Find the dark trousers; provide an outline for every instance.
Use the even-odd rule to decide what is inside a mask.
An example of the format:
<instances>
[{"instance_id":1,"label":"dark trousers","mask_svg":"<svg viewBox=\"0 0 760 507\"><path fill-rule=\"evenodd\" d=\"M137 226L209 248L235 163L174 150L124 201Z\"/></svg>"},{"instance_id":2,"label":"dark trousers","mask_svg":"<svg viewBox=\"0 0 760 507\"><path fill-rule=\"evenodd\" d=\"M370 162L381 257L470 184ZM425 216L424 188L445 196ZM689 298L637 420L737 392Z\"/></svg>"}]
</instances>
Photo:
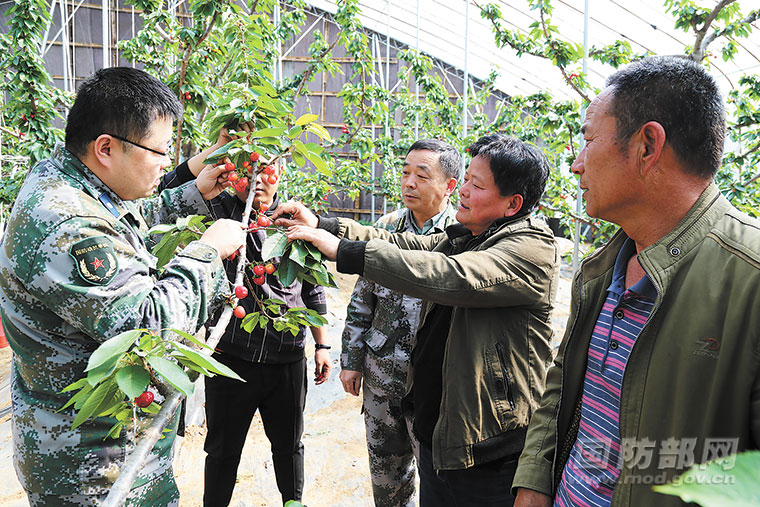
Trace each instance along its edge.
<instances>
[{"instance_id":1,"label":"dark trousers","mask_svg":"<svg viewBox=\"0 0 760 507\"><path fill-rule=\"evenodd\" d=\"M442 470L437 473L433 467L431 449L420 442L418 467L420 479L420 507L498 507L513 506L515 498L511 493L511 487L516 470L519 453L495 461L460 470Z\"/></svg>"},{"instance_id":2,"label":"dark trousers","mask_svg":"<svg viewBox=\"0 0 760 507\"><path fill-rule=\"evenodd\" d=\"M207 454L204 478L204 507L225 506L229 504L235 484L241 454L252 419L258 408L266 435L270 441L276 481L284 503L289 500L301 500L304 481L304 452L301 438L303 431L303 414L307 387L306 376L306 359L288 364L260 364L217 355L218 359L245 379L246 384L223 376L217 376L206 379L206 409L208 432L204 447Z\"/></svg>"}]
</instances>

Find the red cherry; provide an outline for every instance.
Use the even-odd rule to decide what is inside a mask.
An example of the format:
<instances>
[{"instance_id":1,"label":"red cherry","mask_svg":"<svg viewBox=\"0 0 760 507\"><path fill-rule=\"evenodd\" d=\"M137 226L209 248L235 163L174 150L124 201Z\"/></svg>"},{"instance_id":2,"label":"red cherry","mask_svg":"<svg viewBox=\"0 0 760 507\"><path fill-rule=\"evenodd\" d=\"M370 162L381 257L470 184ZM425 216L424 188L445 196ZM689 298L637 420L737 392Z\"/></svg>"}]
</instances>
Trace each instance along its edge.
<instances>
[{"instance_id":1,"label":"red cherry","mask_svg":"<svg viewBox=\"0 0 760 507\"><path fill-rule=\"evenodd\" d=\"M269 274L273 274L275 270L275 266L271 263L267 263L264 267L266 273Z\"/></svg>"},{"instance_id":2,"label":"red cherry","mask_svg":"<svg viewBox=\"0 0 760 507\"><path fill-rule=\"evenodd\" d=\"M240 178L235 185L235 190L240 193L244 193L247 187L249 182L248 178L244 176L244 177Z\"/></svg>"},{"instance_id":3,"label":"red cherry","mask_svg":"<svg viewBox=\"0 0 760 507\"><path fill-rule=\"evenodd\" d=\"M269 227L272 223L270 218L264 215L260 215L258 218L257 223L260 227Z\"/></svg>"},{"instance_id":4,"label":"red cherry","mask_svg":"<svg viewBox=\"0 0 760 507\"><path fill-rule=\"evenodd\" d=\"M243 161L242 166L244 168L248 170L248 172L252 172L250 171L251 167L251 163L248 161Z\"/></svg>"},{"instance_id":5,"label":"red cherry","mask_svg":"<svg viewBox=\"0 0 760 507\"><path fill-rule=\"evenodd\" d=\"M268 203L263 202L259 204L259 211L261 212L265 212L269 210L270 206Z\"/></svg>"},{"instance_id":6,"label":"red cherry","mask_svg":"<svg viewBox=\"0 0 760 507\"><path fill-rule=\"evenodd\" d=\"M230 171L234 171L236 168L236 166L231 162L229 162L225 164L225 171L230 172Z\"/></svg>"},{"instance_id":7,"label":"red cherry","mask_svg":"<svg viewBox=\"0 0 760 507\"><path fill-rule=\"evenodd\" d=\"M248 295L248 289L244 286L240 285L242 286L239 286L235 287L235 296L239 299L243 299L247 297Z\"/></svg>"},{"instance_id":8,"label":"red cherry","mask_svg":"<svg viewBox=\"0 0 760 507\"><path fill-rule=\"evenodd\" d=\"M191 99L191 94L189 92L185 92L184 96L186 101Z\"/></svg>"},{"instance_id":9,"label":"red cherry","mask_svg":"<svg viewBox=\"0 0 760 507\"><path fill-rule=\"evenodd\" d=\"M245 317L246 313L245 309L241 306L236 306L233 312L234 316L241 319Z\"/></svg>"},{"instance_id":10,"label":"red cherry","mask_svg":"<svg viewBox=\"0 0 760 507\"><path fill-rule=\"evenodd\" d=\"M239 176L236 172L232 172L228 177L228 181L229 181L233 183L237 182L239 180Z\"/></svg>"},{"instance_id":11,"label":"red cherry","mask_svg":"<svg viewBox=\"0 0 760 507\"><path fill-rule=\"evenodd\" d=\"M254 274L258 277L264 275L265 273L265 267L262 265L254 265L253 270Z\"/></svg>"},{"instance_id":12,"label":"red cherry","mask_svg":"<svg viewBox=\"0 0 760 507\"><path fill-rule=\"evenodd\" d=\"M259 227L257 223L256 222L252 222L249 224L248 231L250 232L254 232L258 231Z\"/></svg>"},{"instance_id":13,"label":"red cherry","mask_svg":"<svg viewBox=\"0 0 760 507\"><path fill-rule=\"evenodd\" d=\"M141 408L145 408L152 404L154 400L154 394L149 391L145 391L136 398L135 399L135 404Z\"/></svg>"},{"instance_id":14,"label":"red cherry","mask_svg":"<svg viewBox=\"0 0 760 507\"><path fill-rule=\"evenodd\" d=\"M270 165L268 165L263 169L264 174L270 175L274 174L275 171L274 166Z\"/></svg>"},{"instance_id":15,"label":"red cherry","mask_svg":"<svg viewBox=\"0 0 760 507\"><path fill-rule=\"evenodd\" d=\"M261 276L257 277L256 276L253 280L254 283L260 286L263 285L266 281L266 279L264 275Z\"/></svg>"},{"instance_id":16,"label":"red cherry","mask_svg":"<svg viewBox=\"0 0 760 507\"><path fill-rule=\"evenodd\" d=\"M272 174L273 175L269 175L267 179L268 183L273 185L277 183L278 179L276 175Z\"/></svg>"},{"instance_id":17,"label":"red cherry","mask_svg":"<svg viewBox=\"0 0 760 507\"><path fill-rule=\"evenodd\" d=\"M250 155L250 160L254 162L258 161L260 157L260 154L256 152L252 152Z\"/></svg>"},{"instance_id":18,"label":"red cherry","mask_svg":"<svg viewBox=\"0 0 760 507\"><path fill-rule=\"evenodd\" d=\"M341 130L343 134L348 134L349 132L349 130L346 124L344 124L343 126L342 124Z\"/></svg>"}]
</instances>

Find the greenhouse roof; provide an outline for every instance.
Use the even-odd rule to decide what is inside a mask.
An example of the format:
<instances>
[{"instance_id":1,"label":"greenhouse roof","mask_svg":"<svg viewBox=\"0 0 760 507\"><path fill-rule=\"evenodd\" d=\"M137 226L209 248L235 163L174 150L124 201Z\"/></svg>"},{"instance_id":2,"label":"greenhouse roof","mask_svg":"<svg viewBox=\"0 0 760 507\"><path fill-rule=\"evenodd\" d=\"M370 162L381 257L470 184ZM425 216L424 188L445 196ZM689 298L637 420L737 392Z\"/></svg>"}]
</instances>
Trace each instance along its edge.
<instances>
[{"instance_id":1,"label":"greenhouse roof","mask_svg":"<svg viewBox=\"0 0 760 507\"><path fill-rule=\"evenodd\" d=\"M389 33L390 37L460 69L465 69L466 12L467 2L460 0L360 0L362 22L367 29L383 34ZM684 47L693 45L695 35L674 29L675 18L666 12L662 0L589 0L589 47L600 47L618 40L628 40L635 53L683 54ZM494 68L501 74L496 84L499 89L511 95L524 95L547 89L559 98L577 98L573 90L564 83L559 70L546 60L528 55L518 57L512 48L500 49L496 47L490 21L482 19L474 1L469 4L469 43L467 49L467 69L471 75L484 80ZM750 38L736 39L741 48L734 62L724 62L719 56L710 58L710 65L724 93L736 86L740 75L760 73L760 33L755 21L755 30ZM555 0L552 21L565 41L583 44L584 0ZM478 4L495 3L499 5L503 18L510 28L528 34L530 25L538 20L538 12L529 10L527 0L481 0ZM593 86L602 87L605 79L613 71L612 67L589 60L589 81ZM331 13L336 11L335 2L330 0L306 0L313 6ZM722 44L717 41L708 49L717 56ZM580 62L576 68L568 68L568 72L580 72ZM711 7L715 3L702 0L700 4Z\"/></svg>"}]
</instances>

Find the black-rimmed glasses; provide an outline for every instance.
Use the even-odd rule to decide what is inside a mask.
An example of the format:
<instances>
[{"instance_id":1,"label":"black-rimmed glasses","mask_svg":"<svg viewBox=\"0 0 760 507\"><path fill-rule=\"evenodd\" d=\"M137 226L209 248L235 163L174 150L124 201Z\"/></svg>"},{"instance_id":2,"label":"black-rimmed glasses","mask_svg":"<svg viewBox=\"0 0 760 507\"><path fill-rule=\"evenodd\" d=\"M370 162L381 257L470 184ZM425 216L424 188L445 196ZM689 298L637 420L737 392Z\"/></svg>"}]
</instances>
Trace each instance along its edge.
<instances>
[{"instance_id":1,"label":"black-rimmed glasses","mask_svg":"<svg viewBox=\"0 0 760 507\"><path fill-rule=\"evenodd\" d=\"M170 154L167 152L162 152L145 146L118 135L107 133L106 134L119 140L159 155L163 157L170 157Z\"/></svg>"}]
</instances>

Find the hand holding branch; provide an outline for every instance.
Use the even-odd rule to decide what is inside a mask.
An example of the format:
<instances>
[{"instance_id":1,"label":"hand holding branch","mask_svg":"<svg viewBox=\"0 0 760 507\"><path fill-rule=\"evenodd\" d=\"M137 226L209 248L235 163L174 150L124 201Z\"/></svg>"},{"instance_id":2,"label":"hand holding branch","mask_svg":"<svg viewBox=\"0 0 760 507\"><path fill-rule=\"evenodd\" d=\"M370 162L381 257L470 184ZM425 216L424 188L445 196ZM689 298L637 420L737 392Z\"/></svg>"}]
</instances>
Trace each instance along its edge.
<instances>
[{"instance_id":1,"label":"hand holding branch","mask_svg":"<svg viewBox=\"0 0 760 507\"><path fill-rule=\"evenodd\" d=\"M318 224L318 218L305 206L301 202L290 201L281 204L275 209L272 215L272 219L275 220L275 224L281 226L288 226L304 225L312 228L316 228ZM285 214L290 214L292 218L278 218Z\"/></svg>"},{"instance_id":2,"label":"hand holding branch","mask_svg":"<svg viewBox=\"0 0 760 507\"><path fill-rule=\"evenodd\" d=\"M287 237L289 241L300 239L312 243L328 260L335 261L337 257L338 246L341 241L336 236L325 230L303 225L293 225L288 228Z\"/></svg>"}]
</instances>

